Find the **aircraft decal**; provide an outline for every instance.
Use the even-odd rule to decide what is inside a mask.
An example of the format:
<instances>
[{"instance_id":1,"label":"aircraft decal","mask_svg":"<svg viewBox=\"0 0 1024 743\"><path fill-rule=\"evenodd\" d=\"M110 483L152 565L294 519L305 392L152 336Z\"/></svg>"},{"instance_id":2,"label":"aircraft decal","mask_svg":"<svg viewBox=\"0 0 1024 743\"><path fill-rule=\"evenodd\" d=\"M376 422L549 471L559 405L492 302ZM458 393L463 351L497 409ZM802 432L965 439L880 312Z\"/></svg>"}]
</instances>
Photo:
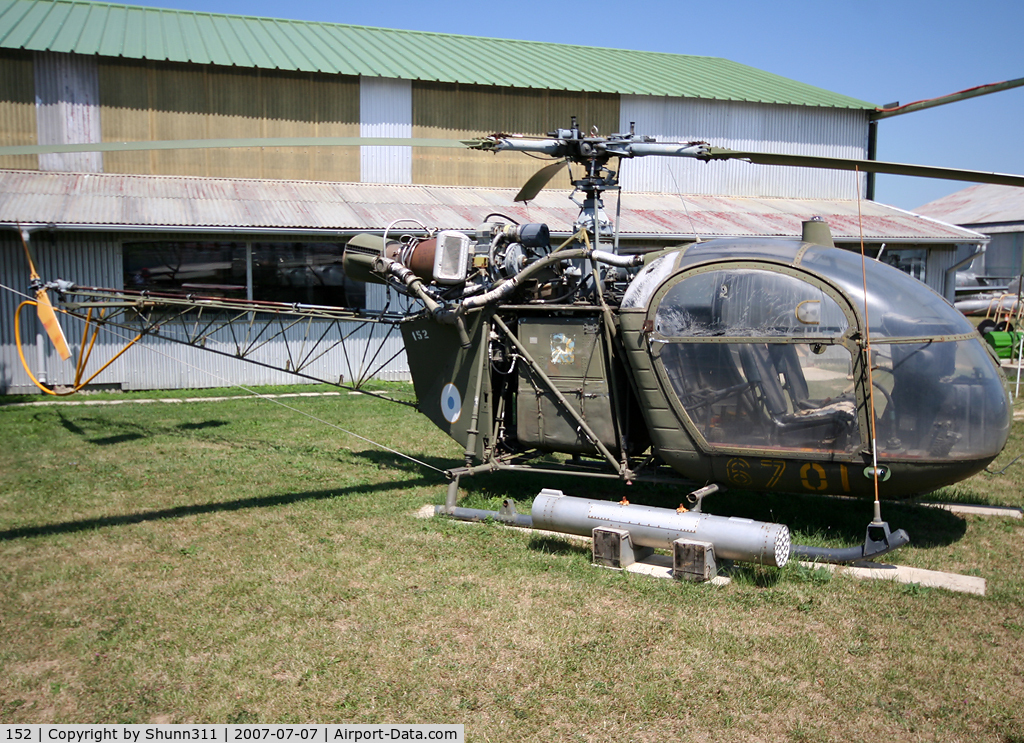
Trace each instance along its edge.
<instances>
[{"instance_id":1,"label":"aircraft decal","mask_svg":"<svg viewBox=\"0 0 1024 743\"><path fill-rule=\"evenodd\" d=\"M556 333L551 335L551 363L559 365L572 365L575 361L575 342L574 338L563 333Z\"/></svg>"},{"instance_id":2,"label":"aircraft decal","mask_svg":"<svg viewBox=\"0 0 1024 743\"><path fill-rule=\"evenodd\" d=\"M457 422L461 414L462 404L461 394L454 384L450 383L444 386L441 396L441 408L443 416L449 423L453 423Z\"/></svg>"}]
</instances>

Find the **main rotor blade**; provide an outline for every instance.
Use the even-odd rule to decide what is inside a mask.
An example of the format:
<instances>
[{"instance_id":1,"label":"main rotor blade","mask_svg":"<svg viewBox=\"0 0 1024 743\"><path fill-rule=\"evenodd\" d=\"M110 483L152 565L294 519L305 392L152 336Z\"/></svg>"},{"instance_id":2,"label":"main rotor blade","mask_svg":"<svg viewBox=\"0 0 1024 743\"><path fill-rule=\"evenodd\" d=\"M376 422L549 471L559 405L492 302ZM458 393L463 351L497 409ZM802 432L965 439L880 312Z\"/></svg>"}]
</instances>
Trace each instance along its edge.
<instances>
[{"instance_id":1,"label":"main rotor blade","mask_svg":"<svg viewBox=\"0 0 1024 743\"><path fill-rule=\"evenodd\" d=\"M1024 187L1024 176L1008 174L951 168L855 159L738 151L712 147L707 158L711 160L737 159L759 164L856 171L921 177L950 180Z\"/></svg>"},{"instance_id":2,"label":"main rotor blade","mask_svg":"<svg viewBox=\"0 0 1024 743\"><path fill-rule=\"evenodd\" d=\"M0 146L0 155L31 155L88 152L110 152L197 149L343 146L406 146L468 149L471 143L458 140L421 138L323 137L270 138L204 139L120 142L107 142L71 144Z\"/></svg>"},{"instance_id":3,"label":"main rotor blade","mask_svg":"<svg viewBox=\"0 0 1024 743\"><path fill-rule=\"evenodd\" d=\"M521 189L514 199L517 202L523 202L532 201L554 176L562 170L567 164L567 160L561 160L550 164L535 172Z\"/></svg>"}]
</instances>

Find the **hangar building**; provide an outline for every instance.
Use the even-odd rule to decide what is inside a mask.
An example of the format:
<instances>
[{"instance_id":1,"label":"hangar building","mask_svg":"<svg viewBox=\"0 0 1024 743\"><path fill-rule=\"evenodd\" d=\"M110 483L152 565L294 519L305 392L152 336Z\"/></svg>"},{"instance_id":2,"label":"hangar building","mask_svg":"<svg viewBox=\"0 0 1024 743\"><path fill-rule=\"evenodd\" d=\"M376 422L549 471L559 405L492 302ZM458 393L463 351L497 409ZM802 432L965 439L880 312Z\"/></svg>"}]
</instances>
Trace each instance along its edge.
<instances>
[{"instance_id":1,"label":"hangar building","mask_svg":"<svg viewBox=\"0 0 1024 743\"><path fill-rule=\"evenodd\" d=\"M972 271L980 277L985 277L991 284L1005 286L1008 282L1024 273L1024 191L1019 188L987 184L978 184L930 202L918 208L916 212L951 224L960 225L988 236L990 241L984 254L970 266Z\"/></svg>"},{"instance_id":2,"label":"hangar building","mask_svg":"<svg viewBox=\"0 0 1024 743\"><path fill-rule=\"evenodd\" d=\"M41 274L86 285L122 287L149 283L163 266L162 287L215 284L249 298L379 307L381 293L322 278L348 237L411 217L431 227L471 229L491 211L550 224L555 234L566 233L577 212L564 191L548 190L528 205L513 205L514 193L539 166L528 156L425 147L324 146L322 138L359 136L465 139L501 131L540 135L578 116L581 126L605 133L630 129L665 140L702 139L722 147L841 157L867 157L874 105L723 59L148 8L77 0L0 0L0 147L216 139L294 138L284 147L271 141L226 149L194 148L48 153L0 151L0 284L23 289L28 272L15 226L31 228ZM939 288L960 243L984 244L985 236L860 198L865 176L819 170L776 168L739 162L656 161L652 158L623 168L623 249L636 251L717 235L799 235L801 221L816 214L828 219L840 244L866 243L872 251L928 250L926 280ZM121 389L174 388L289 382L291 376L175 346L156 356L132 348L96 381ZM19 295L0 291L0 391L34 391L14 349L11 322ZM64 383L70 371L48 348L33 319L23 319L23 337L40 339L28 356L48 383ZM400 356L382 375L400 379L406 373ZM327 378L337 360L329 355L318 362Z\"/></svg>"}]
</instances>

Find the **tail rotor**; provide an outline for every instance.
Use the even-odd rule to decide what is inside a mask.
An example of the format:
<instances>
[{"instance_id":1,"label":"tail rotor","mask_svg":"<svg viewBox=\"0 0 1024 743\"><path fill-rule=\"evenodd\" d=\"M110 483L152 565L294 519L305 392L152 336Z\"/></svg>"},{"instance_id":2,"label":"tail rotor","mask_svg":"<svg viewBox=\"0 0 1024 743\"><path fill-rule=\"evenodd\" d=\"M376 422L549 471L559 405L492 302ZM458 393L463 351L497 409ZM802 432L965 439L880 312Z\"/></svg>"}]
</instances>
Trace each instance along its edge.
<instances>
[{"instance_id":1,"label":"tail rotor","mask_svg":"<svg viewBox=\"0 0 1024 743\"><path fill-rule=\"evenodd\" d=\"M57 319L55 311L48 295L49 286L42 281L33 262L29 245L30 237L28 230L20 227L20 235L30 270L30 288L34 291L37 316L62 360L68 360L71 355L66 339Z\"/></svg>"}]
</instances>

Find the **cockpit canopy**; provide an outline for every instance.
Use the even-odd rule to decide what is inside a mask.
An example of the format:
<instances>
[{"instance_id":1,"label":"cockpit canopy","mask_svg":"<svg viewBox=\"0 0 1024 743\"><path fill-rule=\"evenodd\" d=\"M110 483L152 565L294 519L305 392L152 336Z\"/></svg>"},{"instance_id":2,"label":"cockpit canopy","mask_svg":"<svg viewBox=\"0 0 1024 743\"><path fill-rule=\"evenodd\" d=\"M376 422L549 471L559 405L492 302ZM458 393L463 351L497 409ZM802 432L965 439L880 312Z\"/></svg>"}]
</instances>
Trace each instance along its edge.
<instances>
[{"instance_id":1,"label":"cockpit canopy","mask_svg":"<svg viewBox=\"0 0 1024 743\"><path fill-rule=\"evenodd\" d=\"M907 275L871 259L863 264L858 254L796 241L719 240L699 244L656 258L631 282L622 307L646 308L650 347L663 387L686 426L707 450L769 452L778 451L828 453L844 459L871 449L867 410L874 409L878 458L917 461L979 460L996 456L1009 435L1010 409L1001 373L970 323L931 289ZM870 383L864 363L865 326L870 340Z\"/></svg>"}]
</instances>

